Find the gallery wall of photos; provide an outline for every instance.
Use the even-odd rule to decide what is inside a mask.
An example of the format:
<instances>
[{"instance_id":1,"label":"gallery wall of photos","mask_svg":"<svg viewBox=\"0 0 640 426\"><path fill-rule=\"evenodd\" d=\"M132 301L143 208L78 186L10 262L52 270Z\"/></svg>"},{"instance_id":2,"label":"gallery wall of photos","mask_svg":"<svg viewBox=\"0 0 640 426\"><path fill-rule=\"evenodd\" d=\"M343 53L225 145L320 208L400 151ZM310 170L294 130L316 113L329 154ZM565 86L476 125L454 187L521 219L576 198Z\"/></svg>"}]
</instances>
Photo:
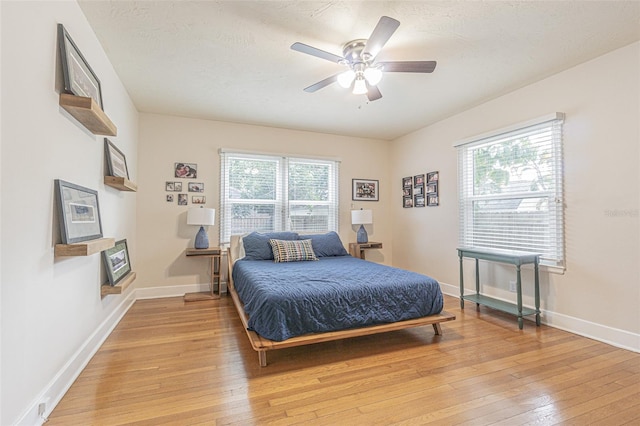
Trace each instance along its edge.
<instances>
[{"instance_id":1,"label":"gallery wall of photos","mask_svg":"<svg viewBox=\"0 0 640 426\"><path fill-rule=\"evenodd\" d=\"M404 177L402 180L402 189L403 193L402 202L404 208L419 207L431 207L439 205L439 195L438 191L439 183L439 171L435 171L424 174L420 174L413 176Z\"/></svg>"},{"instance_id":2,"label":"gallery wall of photos","mask_svg":"<svg viewBox=\"0 0 640 426\"><path fill-rule=\"evenodd\" d=\"M174 163L174 178L179 179L193 179L194 181L165 181L165 192L172 192L166 195L166 201L170 203L177 202L178 205L186 206L190 203L196 205L202 205L206 204L206 197L203 195L204 191L204 183L195 181L197 179L197 164L193 163Z\"/></svg>"}]
</instances>

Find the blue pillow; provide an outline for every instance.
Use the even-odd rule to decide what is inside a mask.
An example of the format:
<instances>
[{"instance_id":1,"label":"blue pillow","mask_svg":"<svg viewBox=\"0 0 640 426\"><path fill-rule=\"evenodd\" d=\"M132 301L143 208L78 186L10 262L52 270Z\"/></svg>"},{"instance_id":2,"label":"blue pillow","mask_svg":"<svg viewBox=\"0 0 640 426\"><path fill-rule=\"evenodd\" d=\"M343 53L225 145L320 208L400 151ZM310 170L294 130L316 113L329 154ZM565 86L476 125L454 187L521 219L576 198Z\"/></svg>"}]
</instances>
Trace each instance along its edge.
<instances>
[{"instance_id":1,"label":"blue pillow","mask_svg":"<svg viewBox=\"0 0 640 426\"><path fill-rule=\"evenodd\" d=\"M253 232L241 238L245 253L244 259L251 260L274 260L272 248L269 242L270 239L287 240L298 240L298 234L294 232L277 232L265 233Z\"/></svg>"},{"instance_id":2,"label":"blue pillow","mask_svg":"<svg viewBox=\"0 0 640 426\"><path fill-rule=\"evenodd\" d=\"M337 233L332 231L325 234L303 235L299 238L309 239L311 240L313 249L317 257L342 256L348 255L348 253L344 247Z\"/></svg>"}]
</instances>

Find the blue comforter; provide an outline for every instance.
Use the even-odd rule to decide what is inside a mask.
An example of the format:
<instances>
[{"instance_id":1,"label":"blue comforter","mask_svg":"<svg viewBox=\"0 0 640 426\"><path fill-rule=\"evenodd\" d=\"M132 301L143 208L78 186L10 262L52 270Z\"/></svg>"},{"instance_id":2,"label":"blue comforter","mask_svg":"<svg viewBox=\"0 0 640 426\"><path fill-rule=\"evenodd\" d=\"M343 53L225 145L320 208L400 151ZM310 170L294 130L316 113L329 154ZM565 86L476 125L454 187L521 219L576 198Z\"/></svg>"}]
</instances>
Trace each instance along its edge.
<instances>
[{"instance_id":1,"label":"blue comforter","mask_svg":"<svg viewBox=\"0 0 640 426\"><path fill-rule=\"evenodd\" d=\"M443 297L438 282L428 276L347 256L321 258L317 261L278 263L269 260L238 260L233 267L234 286L249 318L248 327L262 336L275 341L280 341L304 334L331 331L406 320L439 313L443 307Z\"/></svg>"}]
</instances>

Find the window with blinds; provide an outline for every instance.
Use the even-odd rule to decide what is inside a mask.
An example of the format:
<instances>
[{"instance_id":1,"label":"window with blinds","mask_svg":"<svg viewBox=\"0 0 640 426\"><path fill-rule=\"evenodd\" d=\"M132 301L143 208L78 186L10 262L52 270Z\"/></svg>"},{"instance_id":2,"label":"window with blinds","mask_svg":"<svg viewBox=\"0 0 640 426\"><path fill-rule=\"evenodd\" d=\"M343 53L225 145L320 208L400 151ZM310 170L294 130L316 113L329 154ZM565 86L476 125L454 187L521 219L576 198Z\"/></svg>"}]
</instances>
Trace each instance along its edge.
<instances>
[{"instance_id":1,"label":"window with blinds","mask_svg":"<svg viewBox=\"0 0 640 426\"><path fill-rule=\"evenodd\" d=\"M221 243L228 243L232 234L241 234L254 231L264 232L291 231L302 233L318 233L338 230L338 181L339 165L338 161L305 158L301 158L221 151L221 204L220 221Z\"/></svg>"},{"instance_id":2,"label":"window with blinds","mask_svg":"<svg viewBox=\"0 0 640 426\"><path fill-rule=\"evenodd\" d=\"M541 264L564 267L564 249L562 147L562 132L563 114L557 113L523 125L487 136L476 138L458 145L459 176L460 244L466 247L491 248L536 252L541 254Z\"/></svg>"}]
</instances>

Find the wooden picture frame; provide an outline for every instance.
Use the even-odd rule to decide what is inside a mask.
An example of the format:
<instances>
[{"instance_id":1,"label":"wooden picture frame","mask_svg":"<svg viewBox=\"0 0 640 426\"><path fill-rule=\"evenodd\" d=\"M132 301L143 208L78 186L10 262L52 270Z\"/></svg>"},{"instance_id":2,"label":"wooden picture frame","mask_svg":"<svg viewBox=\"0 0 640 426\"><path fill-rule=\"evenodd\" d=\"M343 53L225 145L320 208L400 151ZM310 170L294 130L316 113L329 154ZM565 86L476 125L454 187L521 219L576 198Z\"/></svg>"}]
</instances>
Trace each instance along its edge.
<instances>
[{"instance_id":1,"label":"wooden picture frame","mask_svg":"<svg viewBox=\"0 0 640 426\"><path fill-rule=\"evenodd\" d=\"M58 179L55 179L55 194L58 207L59 224L60 224L62 244L70 244L103 237L99 208L98 195L97 191Z\"/></svg>"},{"instance_id":2,"label":"wooden picture frame","mask_svg":"<svg viewBox=\"0 0 640 426\"><path fill-rule=\"evenodd\" d=\"M379 180L357 179L352 179L352 200L357 201L379 201Z\"/></svg>"},{"instance_id":3,"label":"wooden picture frame","mask_svg":"<svg viewBox=\"0 0 640 426\"><path fill-rule=\"evenodd\" d=\"M103 260L107 274L109 285L114 286L115 285L131 272L131 266L128 252L127 241L128 240L124 239L116 242L114 247L104 250L102 253Z\"/></svg>"},{"instance_id":4,"label":"wooden picture frame","mask_svg":"<svg viewBox=\"0 0 640 426\"><path fill-rule=\"evenodd\" d=\"M58 42L61 59L64 84L64 92L78 96L91 98L104 110L100 81L62 24L58 24Z\"/></svg>"},{"instance_id":5,"label":"wooden picture frame","mask_svg":"<svg viewBox=\"0 0 640 426\"><path fill-rule=\"evenodd\" d=\"M126 158L123 152L118 148L108 139L104 137L105 147L105 155L107 159L108 169L108 175L110 176L123 177L129 180L128 168L126 162Z\"/></svg>"}]
</instances>

